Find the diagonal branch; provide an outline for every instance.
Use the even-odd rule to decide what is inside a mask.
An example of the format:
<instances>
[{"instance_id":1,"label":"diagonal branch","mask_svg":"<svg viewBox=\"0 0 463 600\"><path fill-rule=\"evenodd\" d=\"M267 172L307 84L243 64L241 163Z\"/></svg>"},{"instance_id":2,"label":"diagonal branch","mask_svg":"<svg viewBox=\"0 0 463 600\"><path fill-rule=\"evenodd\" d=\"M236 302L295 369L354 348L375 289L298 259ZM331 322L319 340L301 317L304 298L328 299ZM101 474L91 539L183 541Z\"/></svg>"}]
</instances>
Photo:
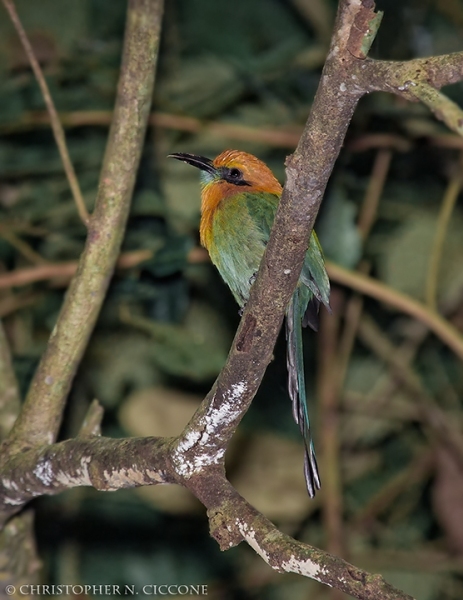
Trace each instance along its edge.
<instances>
[{"instance_id":1,"label":"diagonal branch","mask_svg":"<svg viewBox=\"0 0 463 600\"><path fill-rule=\"evenodd\" d=\"M178 459L193 463L198 452L202 454L201 465L217 463L217 453L222 453L256 393L271 358L273 349L287 305L299 278L307 245L327 182L343 142L345 134L356 105L363 92L352 85L350 74L358 60L348 49L351 28L360 13L364 13L365 36L368 28L368 20L374 18L374 13L362 4L372 4L366 1L362 3L345 1L340 4L330 50L308 121L295 152L287 161L287 178L268 245L226 363L219 377L180 438L177 449ZM360 33L357 38L358 48L362 45L363 39Z\"/></svg>"},{"instance_id":2,"label":"diagonal branch","mask_svg":"<svg viewBox=\"0 0 463 600\"><path fill-rule=\"evenodd\" d=\"M159 484L174 483L169 455L172 440L164 438L134 438L121 440L90 436L75 439L19 453L10 459L8 466L9 477L0 477L0 497L5 508L2 513L2 520L17 511L24 501L43 494L52 495L73 487L90 486L105 491ZM222 469L215 467L190 478L187 485L208 509L211 533L224 551L244 540L274 569L280 572L293 572L337 588L362 600L412 600L410 596L392 587L379 575L372 575L327 552L300 542L281 532L264 516L244 500L226 479ZM20 479L24 482L21 490L15 483Z\"/></svg>"},{"instance_id":3,"label":"diagonal branch","mask_svg":"<svg viewBox=\"0 0 463 600\"><path fill-rule=\"evenodd\" d=\"M387 285L364 274L351 271L333 263L327 261L327 270L331 279L337 283L343 285L393 307L411 316L420 321L453 350L458 357L463 361L463 336L457 328L435 311L410 296L392 288Z\"/></svg>"},{"instance_id":4,"label":"diagonal branch","mask_svg":"<svg viewBox=\"0 0 463 600\"><path fill-rule=\"evenodd\" d=\"M32 382L25 404L12 432L14 448L19 449L42 443L50 443L56 438L66 398L76 371L98 316L120 250L150 110L163 4L163 0L129 0L121 71L115 109L101 175L95 210L90 220L88 236L77 272L70 285L61 311L45 352Z\"/></svg>"},{"instance_id":5,"label":"diagonal branch","mask_svg":"<svg viewBox=\"0 0 463 600\"><path fill-rule=\"evenodd\" d=\"M58 444L45 445L56 436L65 397L95 321L118 252L147 118L162 4L161 0L129 0L128 24L117 106L87 245L47 351L38 370L22 414L13 433L13 455L2 454L0 489L6 510L12 513L33 495L51 494L74 485L92 485L100 490L175 481L190 489L208 508L212 534L224 549L246 540L274 569L304 574L363 599L406 600L409 596L385 584L380 576L370 575L318 549L311 548L280 533L268 520L245 502L226 480L223 460L226 447L258 388L270 359L287 305L298 280L310 233L329 177L341 147L350 120L360 96L381 84L360 74L364 71L379 74L386 64L364 58L379 21L372 0L341 0L329 53L312 110L297 149L287 162L287 180L267 249L227 361L211 391L178 439L109 440L87 435ZM408 93L392 87L390 68L382 85L395 93Z\"/></svg>"},{"instance_id":6,"label":"diagonal branch","mask_svg":"<svg viewBox=\"0 0 463 600\"><path fill-rule=\"evenodd\" d=\"M426 285L426 302L430 309L437 312L438 289L439 276L444 245L446 238L447 229L449 225L453 210L456 204L462 188L462 181L460 169L463 165L463 153L460 152L457 169L457 173L453 174L449 181L443 197L442 202L437 221L436 231L431 250Z\"/></svg>"}]
</instances>

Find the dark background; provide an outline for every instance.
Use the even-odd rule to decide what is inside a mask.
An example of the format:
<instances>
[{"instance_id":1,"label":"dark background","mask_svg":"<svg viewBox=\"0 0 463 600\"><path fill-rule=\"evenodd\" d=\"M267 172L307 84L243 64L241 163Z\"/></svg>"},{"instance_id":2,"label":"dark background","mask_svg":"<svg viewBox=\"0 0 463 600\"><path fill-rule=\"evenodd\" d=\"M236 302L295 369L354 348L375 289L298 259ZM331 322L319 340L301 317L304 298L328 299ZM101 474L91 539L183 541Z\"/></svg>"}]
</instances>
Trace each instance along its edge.
<instances>
[{"instance_id":1,"label":"dark background","mask_svg":"<svg viewBox=\"0 0 463 600\"><path fill-rule=\"evenodd\" d=\"M168 0L166 7L151 126L142 159L124 250L153 249L153 259L115 275L95 332L72 389L61 438L74 435L91 400L96 397L105 406L104 434L112 436L178 434L222 367L239 318L234 300L198 246L199 199L198 172L165 156L176 150L214 156L227 148L240 148L263 158L283 182L285 157L293 150L313 100L331 32L335 3L327 0ZM463 598L463 472L453 456L420 417L420 404L363 335L354 341L339 402L339 431L345 558L364 569L382 572L390 582L422 600ZM205 510L182 488L157 487L103 494L86 487L36 502L36 527L44 582L107 584L208 584L208 597L234 599L326 598L328 589L296 576L275 574L244 544L223 554L209 537ZM360 102L332 179L317 226L328 259L354 270L362 259L371 274L393 288L424 302L428 267L440 209L448 180L461 169L460 142L422 106L385 94L373 94ZM46 118L42 98L16 35L2 7L0 21L0 272L77 259L85 238ZM69 148L89 210L93 205L118 76L126 3L118 0L16 0L18 12L30 36L66 129ZM302 449L286 393L284 345L280 340L263 386L228 452L228 473L240 492L283 530L314 545L328 546L322 514L325 496L309 501L302 477ZM376 3L386 13L370 56L397 60L462 50L463 2L456 0L389 0ZM461 430L463 375L459 359L432 334L417 335L416 320L365 297L363 315L395 349L411 349L410 371L449 420ZM56 277L37 283L0 290L0 310L13 350L15 367L23 393L46 344L62 302L66 281ZM463 209L460 197L450 220L439 273L438 297L440 310L461 330L463 325ZM391 162L374 226L364 246L357 230L357 217L370 184L383 134L390 136ZM318 337L306 332L306 367L317 447L324 434L316 425L321 383L316 366L317 345L325 338L326 314ZM333 287L334 317L342 330L352 296L348 288ZM444 91L463 106L462 85Z\"/></svg>"}]
</instances>

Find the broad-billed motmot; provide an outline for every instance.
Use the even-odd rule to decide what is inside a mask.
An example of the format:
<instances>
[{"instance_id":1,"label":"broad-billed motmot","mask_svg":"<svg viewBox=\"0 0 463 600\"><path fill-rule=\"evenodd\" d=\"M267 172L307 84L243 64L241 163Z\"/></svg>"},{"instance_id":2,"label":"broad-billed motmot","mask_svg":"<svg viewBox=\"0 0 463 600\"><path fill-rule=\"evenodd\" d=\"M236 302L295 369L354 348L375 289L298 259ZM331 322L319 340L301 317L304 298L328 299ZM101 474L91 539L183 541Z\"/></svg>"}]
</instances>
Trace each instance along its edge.
<instances>
[{"instance_id":1,"label":"broad-billed motmot","mask_svg":"<svg viewBox=\"0 0 463 600\"><path fill-rule=\"evenodd\" d=\"M187 153L175 153L170 156L201 169L201 211L200 234L201 243L208 251L212 261L229 287L240 306L244 307L249 297L250 288L258 271L270 233L283 188L268 167L256 157L248 153L234 150L226 150L213 160ZM313 497L320 486L320 480L309 423L304 374L302 335L302 326L308 325L317 331L319 306L321 302L329 309L330 284L325 268L322 251L317 236L312 232L299 280L286 312L287 361L289 394L292 401L294 419L299 426L305 445L304 474L309 495Z\"/></svg>"}]
</instances>

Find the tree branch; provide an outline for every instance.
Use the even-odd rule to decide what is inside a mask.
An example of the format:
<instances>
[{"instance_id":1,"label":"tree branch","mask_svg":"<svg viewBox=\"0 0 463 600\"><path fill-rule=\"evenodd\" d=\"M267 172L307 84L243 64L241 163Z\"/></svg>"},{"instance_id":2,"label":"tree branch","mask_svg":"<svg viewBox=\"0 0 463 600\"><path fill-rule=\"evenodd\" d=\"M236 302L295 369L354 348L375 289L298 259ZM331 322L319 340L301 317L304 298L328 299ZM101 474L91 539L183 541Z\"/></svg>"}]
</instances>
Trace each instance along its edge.
<instances>
[{"instance_id":1,"label":"tree branch","mask_svg":"<svg viewBox=\"0 0 463 600\"><path fill-rule=\"evenodd\" d=\"M176 478L171 473L169 450L171 438L140 438L112 439L91 435L87 435L55 444L40 446L14 455L1 463L0 503L3 509L0 522L4 522L8 517L17 512L19 507L33 498L42 495L54 495L70 488L82 486L91 486L100 491L111 491L161 483L176 483ZM21 486L17 485L16 481L21 481Z\"/></svg>"},{"instance_id":2,"label":"tree branch","mask_svg":"<svg viewBox=\"0 0 463 600\"><path fill-rule=\"evenodd\" d=\"M150 110L163 6L162 0L129 0L121 71L113 119L101 175L95 210L90 220L88 236L76 275L72 281L49 343L33 379L25 404L12 432L13 447L18 450L35 444L50 443L56 438L66 397L98 316L120 250Z\"/></svg>"},{"instance_id":3,"label":"tree branch","mask_svg":"<svg viewBox=\"0 0 463 600\"><path fill-rule=\"evenodd\" d=\"M73 487L82 486L92 486L101 491L108 491L156 484L177 482L169 475L172 471L170 460L172 440L160 438L135 438L122 440L94 437L84 439L78 438L15 455L8 463L9 478L1 477L0 499L5 507L9 506L11 514L27 499L45 494L52 495ZM226 479L223 471L219 466L206 472L195 474L189 480L187 486L201 500L208 510L211 534L218 542L222 550L226 550L244 540L275 570L300 574L337 588L362 600L412 600L411 597L387 584L381 576L368 573L322 550L297 541L280 531L265 517L245 501ZM19 476L24 480L20 490L15 483Z\"/></svg>"},{"instance_id":4,"label":"tree branch","mask_svg":"<svg viewBox=\"0 0 463 600\"><path fill-rule=\"evenodd\" d=\"M449 181L443 197L436 227L436 231L430 254L428 273L426 283L426 303L430 309L437 312L438 290L439 277L442 255L448 227L451 217L462 187L462 180L460 170L463 165L463 154L460 152L456 173L453 174Z\"/></svg>"},{"instance_id":5,"label":"tree branch","mask_svg":"<svg viewBox=\"0 0 463 600\"><path fill-rule=\"evenodd\" d=\"M295 152L287 161L287 178L268 245L225 366L210 392L179 439L177 453L179 459L191 461L191 457L198 449L202 439L198 432L206 432L208 441L207 465L214 461L214 455L223 451L249 406L261 382L267 366L271 360L273 349L287 305L299 278L307 245L328 179L340 150L351 117L362 92L349 83L349 74L356 60L347 50L351 28L359 12L365 10L370 15L370 11L357 3L342 1L340 5L330 50L308 121ZM220 423L221 427L212 436L211 423Z\"/></svg>"},{"instance_id":6,"label":"tree branch","mask_svg":"<svg viewBox=\"0 0 463 600\"><path fill-rule=\"evenodd\" d=\"M13 580L21 584L28 584L37 583L40 565L37 555L34 534L34 514L32 510L25 510L21 514L14 516L6 526L0 530L0 581L5 582ZM0 322L0 449L3 450L1 443L7 436L20 410L20 399L18 386L11 362L11 357L7 340L1 321Z\"/></svg>"},{"instance_id":7,"label":"tree branch","mask_svg":"<svg viewBox=\"0 0 463 600\"><path fill-rule=\"evenodd\" d=\"M16 379L11 362L11 356L8 343L2 323L0 322L0 441L6 438L19 414L20 410L20 402L19 391Z\"/></svg>"},{"instance_id":8,"label":"tree branch","mask_svg":"<svg viewBox=\"0 0 463 600\"><path fill-rule=\"evenodd\" d=\"M463 110L438 90L444 86L463 80L463 52L449 54L401 62L397 62L366 59L362 65L357 65L356 79L364 91L382 91L393 93L411 101L420 101L430 108L437 118L445 122L448 127L459 135L463 135Z\"/></svg>"},{"instance_id":9,"label":"tree branch","mask_svg":"<svg viewBox=\"0 0 463 600\"><path fill-rule=\"evenodd\" d=\"M47 445L56 435L65 398L95 321L117 257L148 115L162 4L161 0L130 0L123 63L114 120L86 248L49 345L34 380L24 410L1 457L0 493L3 497L6 517L19 509L29 498L42 494L52 494L77 485L91 485L99 489L114 489L159 483L179 483L190 489L207 507L213 535L224 549L246 540L275 570L296 572L336 587L359 598L389 600L411 598L386 584L381 577L364 572L320 550L304 545L277 531L270 522L242 499L225 478L224 457L227 444L250 404L266 370L291 295L297 283L313 224L327 183L358 99L366 92L384 88L414 99L402 79L411 63L394 79L397 66L364 58L379 21L371 0L340 0L332 42L312 109L295 153L287 160L287 179L267 249L227 361L214 386L182 434L176 439L152 438L113 440L90 435L98 429L99 411L94 408L92 426L83 428L84 435L58 444ZM411 61L428 72L426 84L443 85L442 71L433 63ZM458 348L454 335L433 317L434 327ZM447 79L463 78L456 61L446 72Z\"/></svg>"},{"instance_id":10,"label":"tree branch","mask_svg":"<svg viewBox=\"0 0 463 600\"><path fill-rule=\"evenodd\" d=\"M24 286L39 281L58 279L67 282L75 275L78 269L79 265L78 261L68 261L66 262L48 263L34 266L21 268L5 273L0 273L0 289ZM119 255L116 264L116 268L121 269L129 269L153 257L153 252L149 249L126 252Z\"/></svg>"}]
</instances>

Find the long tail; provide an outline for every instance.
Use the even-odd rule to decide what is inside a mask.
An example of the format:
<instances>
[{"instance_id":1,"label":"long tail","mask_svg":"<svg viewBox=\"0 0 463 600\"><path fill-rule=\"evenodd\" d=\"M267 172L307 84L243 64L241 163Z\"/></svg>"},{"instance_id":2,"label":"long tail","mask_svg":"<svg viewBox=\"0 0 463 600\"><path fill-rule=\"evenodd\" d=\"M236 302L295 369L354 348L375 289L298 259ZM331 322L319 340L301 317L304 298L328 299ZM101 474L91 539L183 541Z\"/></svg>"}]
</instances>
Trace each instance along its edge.
<instances>
[{"instance_id":1,"label":"long tail","mask_svg":"<svg viewBox=\"0 0 463 600\"><path fill-rule=\"evenodd\" d=\"M288 389L292 404L294 418L299 427L305 443L304 472L306 484L309 496L313 498L321 486L319 473L310 429L305 386L302 334L302 321L305 310L304 303L300 297L301 291L298 286L295 291L289 305L286 320L287 356L288 380Z\"/></svg>"}]
</instances>

